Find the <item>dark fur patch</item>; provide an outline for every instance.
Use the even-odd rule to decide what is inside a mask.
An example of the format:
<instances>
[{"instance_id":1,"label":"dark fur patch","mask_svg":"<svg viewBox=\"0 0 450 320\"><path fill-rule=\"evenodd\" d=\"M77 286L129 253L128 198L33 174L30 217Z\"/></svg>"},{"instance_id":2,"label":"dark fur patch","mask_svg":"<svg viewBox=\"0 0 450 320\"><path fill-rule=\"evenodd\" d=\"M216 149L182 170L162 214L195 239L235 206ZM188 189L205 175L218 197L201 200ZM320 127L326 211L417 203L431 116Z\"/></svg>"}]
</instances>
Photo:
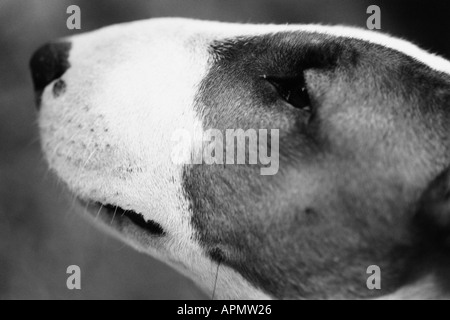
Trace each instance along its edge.
<instances>
[{"instance_id":1,"label":"dark fur patch","mask_svg":"<svg viewBox=\"0 0 450 320\"><path fill-rule=\"evenodd\" d=\"M362 41L308 33L282 33L213 43L211 49L213 65L198 94L197 113L203 117L205 129L280 129L280 172L274 176L260 176L259 166L236 165L222 166L193 165L184 167L184 191L191 204L192 223L200 243L213 259L236 270L251 283L277 298L370 297L390 293L406 280L412 259L417 259L417 251L411 238L410 219L419 196L429 181L450 162L449 117L450 78L396 51ZM260 75L294 76L305 75L314 110L314 120L306 123L303 115L280 98L277 93ZM383 285L381 291L369 291L366 286L366 269L373 264L382 267Z\"/></svg>"}]
</instances>

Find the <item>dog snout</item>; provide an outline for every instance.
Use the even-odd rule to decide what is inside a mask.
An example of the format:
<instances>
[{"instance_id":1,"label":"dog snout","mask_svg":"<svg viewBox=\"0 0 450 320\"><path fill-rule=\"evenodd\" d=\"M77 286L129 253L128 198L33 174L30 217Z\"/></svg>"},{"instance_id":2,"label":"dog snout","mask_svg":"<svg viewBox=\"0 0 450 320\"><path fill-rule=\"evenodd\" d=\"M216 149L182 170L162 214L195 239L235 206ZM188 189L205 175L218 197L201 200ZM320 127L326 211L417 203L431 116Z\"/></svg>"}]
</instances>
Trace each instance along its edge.
<instances>
[{"instance_id":1,"label":"dog snout","mask_svg":"<svg viewBox=\"0 0 450 320\"><path fill-rule=\"evenodd\" d=\"M30 63L31 72L37 99L38 101L37 105L39 106L40 97L46 86L55 80L60 78L69 68L70 64L68 59L71 46L71 42L55 42L53 43L48 43L37 50L32 57Z\"/></svg>"}]
</instances>

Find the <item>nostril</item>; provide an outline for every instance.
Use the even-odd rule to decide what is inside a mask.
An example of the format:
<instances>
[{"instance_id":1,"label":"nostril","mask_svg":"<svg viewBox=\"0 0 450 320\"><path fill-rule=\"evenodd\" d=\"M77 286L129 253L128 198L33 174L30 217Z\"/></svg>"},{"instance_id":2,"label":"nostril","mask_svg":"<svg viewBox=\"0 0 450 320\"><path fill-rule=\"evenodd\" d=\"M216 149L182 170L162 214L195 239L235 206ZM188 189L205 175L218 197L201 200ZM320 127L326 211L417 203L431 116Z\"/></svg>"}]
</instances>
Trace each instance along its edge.
<instances>
[{"instance_id":1,"label":"nostril","mask_svg":"<svg viewBox=\"0 0 450 320\"><path fill-rule=\"evenodd\" d=\"M34 87L37 95L40 96L47 85L59 78L69 69L70 65L68 58L71 47L71 43L67 42L56 42L47 44L38 49L31 58L30 65Z\"/></svg>"}]
</instances>

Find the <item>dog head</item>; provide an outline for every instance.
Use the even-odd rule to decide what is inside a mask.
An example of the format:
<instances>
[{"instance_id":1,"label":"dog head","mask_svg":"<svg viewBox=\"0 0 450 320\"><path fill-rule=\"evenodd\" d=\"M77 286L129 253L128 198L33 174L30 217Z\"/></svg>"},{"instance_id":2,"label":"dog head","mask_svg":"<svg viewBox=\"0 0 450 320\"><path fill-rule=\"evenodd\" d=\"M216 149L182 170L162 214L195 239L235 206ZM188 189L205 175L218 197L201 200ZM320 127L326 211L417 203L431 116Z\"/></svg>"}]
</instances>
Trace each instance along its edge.
<instances>
[{"instance_id":1,"label":"dog head","mask_svg":"<svg viewBox=\"0 0 450 320\"><path fill-rule=\"evenodd\" d=\"M407 42L376 33L343 27L246 25L203 22L179 19L156 19L105 28L45 46L36 53L31 63L39 107L39 122L43 150L51 168L82 202L98 223L138 249L158 257L190 276L211 293L215 287L219 298L366 298L391 293L410 282L426 276L437 277L436 263L421 264L445 255L445 243L430 236L437 229L443 235L448 228L448 193L439 192L445 183L432 182L450 163L450 63ZM266 141L266 153L275 155L272 165L259 159L254 163L192 161L212 150L216 158L229 152L226 130L245 131L243 160L250 160L252 152L262 153L262 143L252 147L250 133L255 132L257 142ZM383 285L380 291L368 291L366 270L371 264L381 267ZM212 130L218 134L212 139L201 139ZM422 230L418 221L426 221L427 229ZM274 169L268 174L261 174L268 167Z\"/></svg>"}]
</instances>

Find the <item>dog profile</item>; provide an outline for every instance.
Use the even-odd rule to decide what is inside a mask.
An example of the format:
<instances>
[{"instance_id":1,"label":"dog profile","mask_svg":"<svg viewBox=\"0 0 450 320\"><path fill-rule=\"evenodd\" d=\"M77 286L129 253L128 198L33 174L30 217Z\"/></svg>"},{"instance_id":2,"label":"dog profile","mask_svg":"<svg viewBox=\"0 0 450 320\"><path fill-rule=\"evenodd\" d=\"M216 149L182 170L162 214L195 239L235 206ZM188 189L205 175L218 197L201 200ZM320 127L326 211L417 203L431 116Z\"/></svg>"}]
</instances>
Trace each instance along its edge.
<instances>
[{"instance_id":1,"label":"dog profile","mask_svg":"<svg viewBox=\"0 0 450 320\"><path fill-rule=\"evenodd\" d=\"M43 151L51 169L69 188L100 227L140 250L162 260L193 279L208 293L222 299L446 299L450 292L450 123L450 62L420 49L411 43L379 33L346 27L329 27L317 25L250 25L176 19L153 19L109 27L47 44L36 52L30 61L39 110L39 123ZM229 130L279 130L279 165L276 175L260 175L263 164L235 164L177 163L173 161L173 133L180 129L194 137L202 135L210 128L222 132ZM374 265L381 269L381 289L371 291L367 286L367 268ZM183 143L189 159L198 155L204 142Z\"/></svg>"}]
</instances>

